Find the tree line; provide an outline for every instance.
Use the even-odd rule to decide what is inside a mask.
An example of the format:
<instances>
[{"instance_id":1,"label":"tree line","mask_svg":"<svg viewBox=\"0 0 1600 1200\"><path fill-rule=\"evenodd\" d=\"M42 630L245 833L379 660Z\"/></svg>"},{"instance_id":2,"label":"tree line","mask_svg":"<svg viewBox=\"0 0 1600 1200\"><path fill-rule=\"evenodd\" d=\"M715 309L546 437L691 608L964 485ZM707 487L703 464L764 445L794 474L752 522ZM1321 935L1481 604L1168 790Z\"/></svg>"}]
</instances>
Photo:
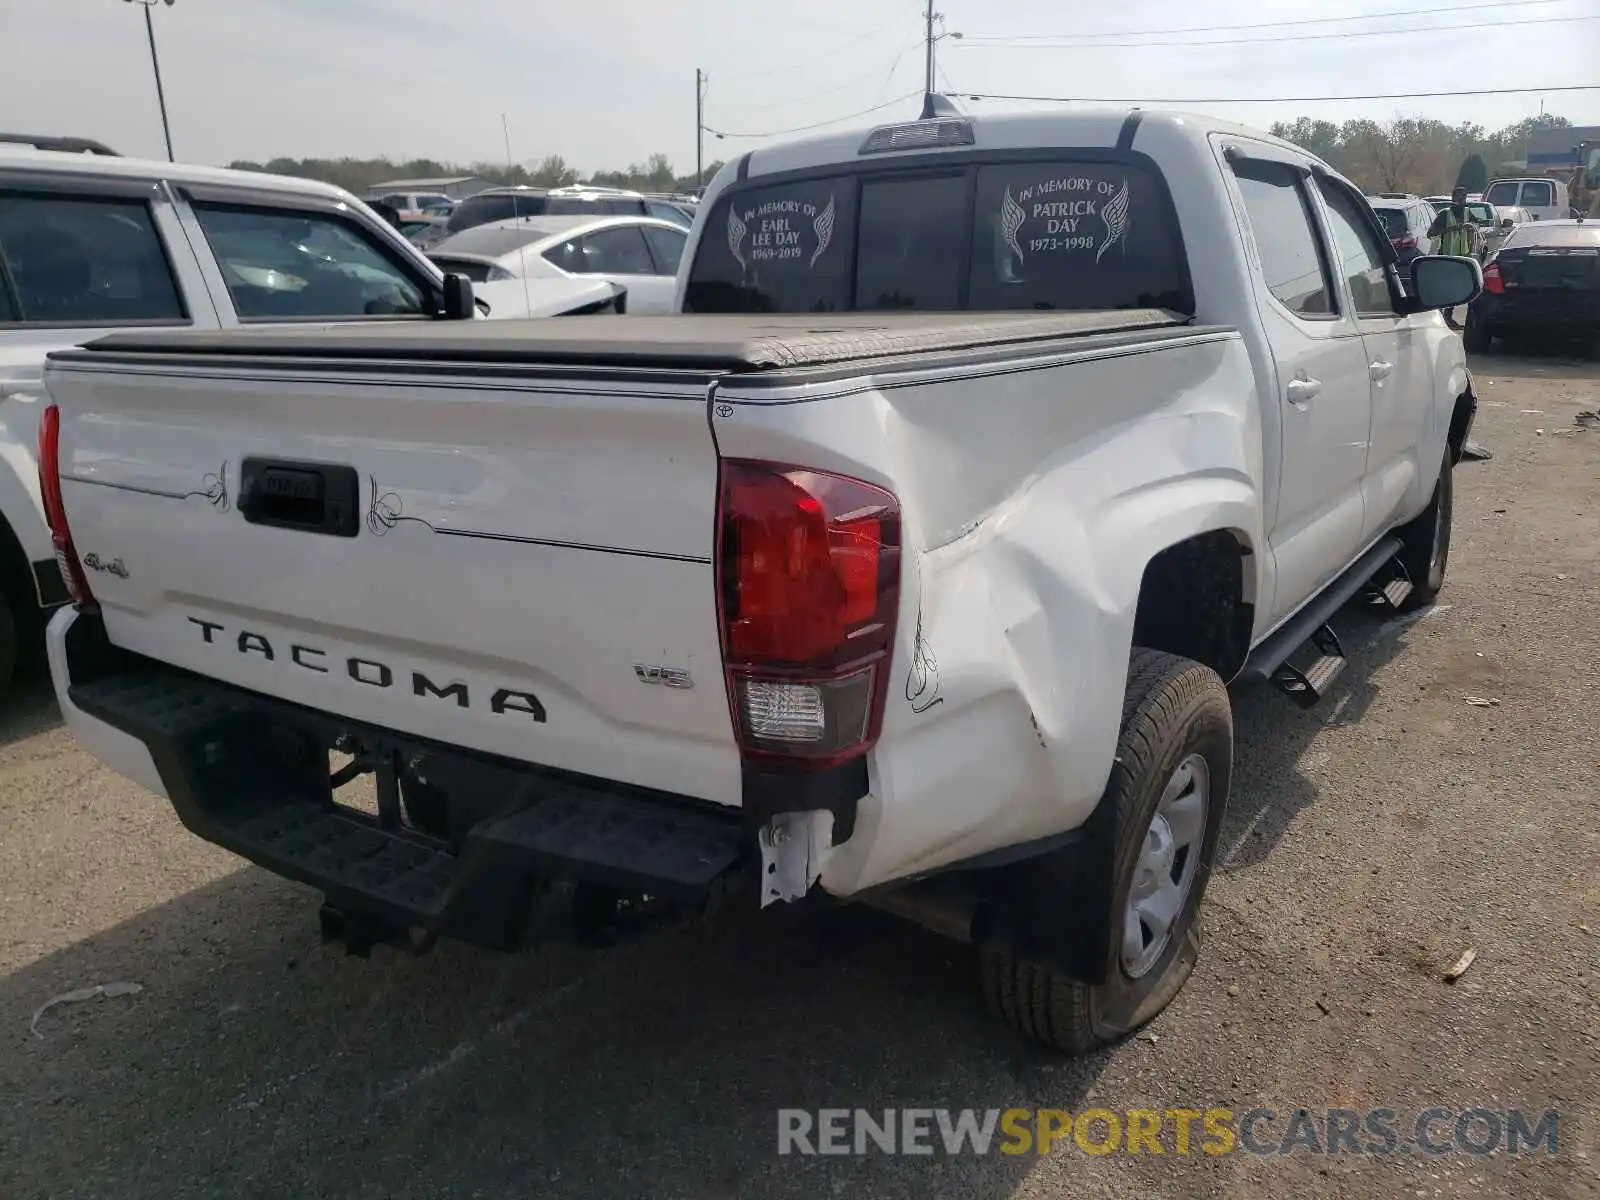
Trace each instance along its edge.
<instances>
[{"instance_id":1,"label":"tree line","mask_svg":"<svg viewBox=\"0 0 1600 1200\"><path fill-rule=\"evenodd\" d=\"M1472 192L1482 191L1491 177L1523 174L1531 135L1539 129L1571 127L1572 121L1555 114L1540 114L1491 133L1479 124L1468 122L1453 126L1441 121L1417 117L1398 117L1387 121L1353 120L1340 124L1305 117L1272 125L1270 132L1315 154L1369 192L1405 192L1422 195L1447 193L1458 181Z\"/></svg>"},{"instance_id":2,"label":"tree line","mask_svg":"<svg viewBox=\"0 0 1600 1200\"><path fill-rule=\"evenodd\" d=\"M597 171L585 177L558 155L550 155L537 162L508 164L481 161L469 164L449 163L425 158L398 162L385 158L274 158L263 163L244 160L230 162L229 167L320 180L362 195L377 184L400 179L420 179L475 176L497 184L554 187L583 183L661 193L691 191L697 186L694 173L678 174L665 154L652 154L646 162L632 164L624 169ZM703 177L708 182L723 163L719 161L706 164Z\"/></svg>"},{"instance_id":3,"label":"tree line","mask_svg":"<svg viewBox=\"0 0 1600 1200\"><path fill-rule=\"evenodd\" d=\"M1370 192L1403 191L1422 195L1444 193L1459 180L1479 192L1492 175L1521 173L1531 134L1538 129L1571 127L1568 118L1541 113L1494 132L1470 121L1455 125L1428 118L1398 117L1385 121L1361 119L1338 123L1305 117L1272 125L1271 132L1312 152ZM695 189L695 174L677 172L667 155L658 153L622 169L597 171L585 177L557 154L535 162L506 165L481 161L465 165L422 158L399 162L384 158L275 158L263 163L235 160L230 167L322 180L361 194L383 181L477 175L494 183L554 187L584 182L649 192L677 192ZM707 163L703 178L708 182L723 163Z\"/></svg>"}]
</instances>

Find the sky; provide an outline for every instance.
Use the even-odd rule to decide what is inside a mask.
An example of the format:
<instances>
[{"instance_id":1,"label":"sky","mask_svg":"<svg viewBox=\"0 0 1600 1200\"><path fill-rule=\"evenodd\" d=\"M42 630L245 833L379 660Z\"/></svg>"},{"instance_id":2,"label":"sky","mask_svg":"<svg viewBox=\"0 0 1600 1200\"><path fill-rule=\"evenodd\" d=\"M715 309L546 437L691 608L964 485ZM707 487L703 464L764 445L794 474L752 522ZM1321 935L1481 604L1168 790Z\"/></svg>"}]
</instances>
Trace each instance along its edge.
<instances>
[{"instance_id":1,"label":"sky","mask_svg":"<svg viewBox=\"0 0 1600 1200\"><path fill-rule=\"evenodd\" d=\"M182 161L217 164L282 156L505 161L508 128L513 159L528 162L556 153L582 171L626 166L661 151L686 173L695 163L694 69L707 72L704 125L728 134L773 134L887 105L830 128L861 127L916 115L922 82L922 4L909 0L411 0L178 0L155 7L153 17L176 155ZM1141 103L1188 99L1182 107L1260 126L1305 115L1333 120L1419 115L1500 127L1546 108L1582 124L1600 123L1600 90L1426 99L1229 103L1220 100L1600 84L1600 0L1299 0L1121 1L938 0L948 37L937 46L943 91L1032 96L1066 96ZM130 156L165 157L142 10L130 0L0 0L0 129L93 137ZM774 139L707 135L704 159L726 158ZM1037 107L1038 102L965 101L974 112ZM1035 39L1003 45L983 38Z\"/></svg>"}]
</instances>

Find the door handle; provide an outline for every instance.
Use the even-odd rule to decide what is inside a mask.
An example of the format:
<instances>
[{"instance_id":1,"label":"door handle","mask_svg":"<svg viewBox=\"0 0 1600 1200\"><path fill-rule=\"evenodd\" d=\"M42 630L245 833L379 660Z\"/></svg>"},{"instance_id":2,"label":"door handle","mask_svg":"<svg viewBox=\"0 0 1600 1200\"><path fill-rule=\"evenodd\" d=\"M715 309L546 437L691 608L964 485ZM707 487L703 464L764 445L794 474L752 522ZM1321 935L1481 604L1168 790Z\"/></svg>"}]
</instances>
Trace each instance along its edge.
<instances>
[{"instance_id":1,"label":"door handle","mask_svg":"<svg viewBox=\"0 0 1600 1200\"><path fill-rule=\"evenodd\" d=\"M1393 371L1393 364L1384 360L1376 360L1369 365L1369 376L1374 381L1381 381L1387 378Z\"/></svg>"},{"instance_id":2,"label":"door handle","mask_svg":"<svg viewBox=\"0 0 1600 1200\"><path fill-rule=\"evenodd\" d=\"M1304 409L1307 403L1320 393L1322 386L1321 381L1309 378L1296 378L1289 381L1286 387L1286 393L1288 401L1299 409Z\"/></svg>"}]
</instances>

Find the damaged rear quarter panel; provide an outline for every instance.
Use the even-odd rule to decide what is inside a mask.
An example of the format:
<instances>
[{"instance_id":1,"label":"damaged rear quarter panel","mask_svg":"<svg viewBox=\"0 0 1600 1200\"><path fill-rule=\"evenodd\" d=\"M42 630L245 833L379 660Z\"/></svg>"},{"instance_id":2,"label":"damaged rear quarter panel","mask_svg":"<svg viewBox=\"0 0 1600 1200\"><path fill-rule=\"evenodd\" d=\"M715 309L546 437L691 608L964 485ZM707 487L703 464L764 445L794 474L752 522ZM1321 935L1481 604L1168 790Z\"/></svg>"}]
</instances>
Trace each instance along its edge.
<instances>
[{"instance_id":1,"label":"damaged rear quarter panel","mask_svg":"<svg viewBox=\"0 0 1600 1200\"><path fill-rule=\"evenodd\" d=\"M1084 822L1104 788L1114 752L1140 582L1147 561L1165 547L1204 530L1229 529L1259 552L1245 562L1266 570L1261 524L1262 446L1253 373L1237 333L1208 333L1128 353L1074 360L1070 351L1015 371L879 375L864 389L859 381L741 393L732 385L719 394L711 417L720 455L801 464L861 478L891 489L902 502L905 575L883 732L870 763L871 793L861 804L856 836L832 852L822 886L838 895L1072 828Z\"/></svg>"}]
</instances>

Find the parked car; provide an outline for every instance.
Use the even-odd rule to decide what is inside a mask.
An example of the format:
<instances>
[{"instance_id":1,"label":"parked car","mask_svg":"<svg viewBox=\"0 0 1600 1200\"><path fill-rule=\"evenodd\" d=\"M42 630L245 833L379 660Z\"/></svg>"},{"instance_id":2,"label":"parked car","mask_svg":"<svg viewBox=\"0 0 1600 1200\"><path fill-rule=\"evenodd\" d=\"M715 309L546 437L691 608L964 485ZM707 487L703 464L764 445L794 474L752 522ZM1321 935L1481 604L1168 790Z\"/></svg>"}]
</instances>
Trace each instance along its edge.
<instances>
[{"instance_id":1,"label":"parked car","mask_svg":"<svg viewBox=\"0 0 1600 1200\"><path fill-rule=\"evenodd\" d=\"M1429 253L1431 246L1428 230L1437 214L1427 201L1415 196L1400 197L1379 195L1368 198L1373 210L1384 226L1399 263L1405 265L1418 257Z\"/></svg>"},{"instance_id":2,"label":"parked car","mask_svg":"<svg viewBox=\"0 0 1600 1200\"><path fill-rule=\"evenodd\" d=\"M457 202L449 196L439 193L391 192L368 198L381 201L397 211L402 221L414 219L428 213L442 213L446 215L454 208Z\"/></svg>"},{"instance_id":3,"label":"parked car","mask_svg":"<svg viewBox=\"0 0 1600 1200\"><path fill-rule=\"evenodd\" d=\"M1568 185L1565 181L1544 177L1502 178L1491 181L1484 194L1484 200L1497 207L1510 206L1525 208L1533 220L1561 220L1571 217Z\"/></svg>"},{"instance_id":4,"label":"parked car","mask_svg":"<svg viewBox=\"0 0 1600 1200\"><path fill-rule=\"evenodd\" d=\"M626 289L628 313L662 313L671 311L675 289L675 277L688 235L681 225L640 217L546 216L480 226L449 237L429 248L430 259L442 270L462 274L476 282L571 276L609 279Z\"/></svg>"},{"instance_id":5,"label":"parked car","mask_svg":"<svg viewBox=\"0 0 1600 1200\"><path fill-rule=\"evenodd\" d=\"M865 900L979 943L987 999L1018 1030L1071 1053L1125 1036L1161 1011L1190 975L1235 763L1228 679L1271 680L1299 704L1316 703L1345 662L1330 623L1349 599L1414 609L1442 589L1451 542L1452 477L1476 404L1459 339L1434 310L1468 302L1481 281L1476 261L1419 257L1404 291L1393 251L1360 191L1301 148L1203 117L1120 111L938 118L769 146L718 173L696 224L678 286L689 315L622 321L126 335L51 360L43 474L57 542L81 603L50 624L55 693L77 744L169 801L191 832L326 893L323 932L361 951L381 939L419 950L449 936L504 950L532 937L618 935L698 911L714 897L764 906L814 895ZM375 816L332 790L365 770L377 776ZM236 506L197 494L222 463L242 481ZM330 776L331 746L355 756Z\"/></svg>"},{"instance_id":6,"label":"parked car","mask_svg":"<svg viewBox=\"0 0 1600 1200\"><path fill-rule=\"evenodd\" d=\"M1537 222L1515 226L1484 268L1484 292L1470 305L1463 337L1469 352L1486 353L1495 338L1539 335L1590 338L1600 334L1600 223L1574 219Z\"/></svg>"},{"instance_id":7,"label":"parked car","mask_svg":"<svg viewBox=\"0 0 1600 1200\"><path fill-rule=\"evenodd\" d=\"M563 215L650 215L644 197L637 193L618 190L580 187L553 189L519 186L488 189L466 198L449 215L444 236L457 234L481 225L513 219Z\"/></svg>"},{"instance_id":8,"label":"parked car","mask_svg":"<svg viewBox=\"0 0 1600 1200\"><path fill-rule=\"evenodd\" d=\"M42 632L42 614L68 599L41 505L35 459L38 415L44 404L41 375L47 353L127 328L228 328L279 323L370 321L420 323L447 316L562 314L615 308L617 288L575 281L537 293L481 287L477 303L450 290L439 269L366 204L337 187L299 178L129 159L84 139L36 139L47 151L0 143L0 697L5 693L19 647Z\"/></svg>"},{"instance_id":9,"label":"parked car","mask_svg":"<svg viewBox=\"0 0 1600 1200\"><path fill-rule=\"evenodd\" d=\"M1514 206L1503 206L1492 209L1494 216L1492 223L1485 232L1483 250L1481 256L1485 262L1501 246L1516 226L1531 223L1533 219L1527 210Z\"/></svg>"}]
</instances>

